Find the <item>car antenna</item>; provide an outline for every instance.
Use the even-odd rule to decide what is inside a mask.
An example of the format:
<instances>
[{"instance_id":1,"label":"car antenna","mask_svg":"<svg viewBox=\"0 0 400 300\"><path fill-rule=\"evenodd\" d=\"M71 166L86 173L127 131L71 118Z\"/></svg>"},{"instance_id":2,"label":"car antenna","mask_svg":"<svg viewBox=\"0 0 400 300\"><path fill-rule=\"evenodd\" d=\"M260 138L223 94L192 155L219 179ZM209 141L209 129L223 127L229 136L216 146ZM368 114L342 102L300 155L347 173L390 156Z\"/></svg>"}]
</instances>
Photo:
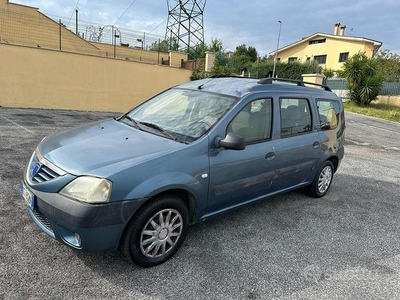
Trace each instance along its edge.
<instances>
[{"instance_id":1,"label":"car antenna","mask_svg":"<svg viewBox=\"0 0 400 300\"><path fill-rule=\"evenodd\" d=\"M211 81L215 78L216 78L218 77L212 76L208 78L210 79L208 80L204 83L198 86L198 89L201 90L205 84L209 83Z\"/></svg>"},{"instance_id":2,"label":"car antenna","mask_svg":"<svg viewBox=\"0 0 400 300\"><path fill-rule=\"evenodd\" d=\"M199 90L203 88L203 86L211 81L216 78L245 78L241 76L229 75L214 75L207 78L209 79L209 80L202 84L198 86L198 88Z\"/></svg>"}]
</instances>

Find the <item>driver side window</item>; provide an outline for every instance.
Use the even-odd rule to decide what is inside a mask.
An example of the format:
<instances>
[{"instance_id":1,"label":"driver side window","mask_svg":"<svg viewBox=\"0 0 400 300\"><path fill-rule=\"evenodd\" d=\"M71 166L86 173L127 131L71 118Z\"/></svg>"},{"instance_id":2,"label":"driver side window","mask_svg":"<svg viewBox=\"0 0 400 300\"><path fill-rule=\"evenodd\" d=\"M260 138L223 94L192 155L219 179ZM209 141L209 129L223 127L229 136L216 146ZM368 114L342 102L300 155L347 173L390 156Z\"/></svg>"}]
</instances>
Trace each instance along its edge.
<instances>
[{"instance_id":1,"label":"driver side window","mask_svg":"<svg viewBox=\"0 0 400 300\"><path fill-rule=\"evenodd\" d=\"M232 132L240 135L244 137L247 144L262 141L271 138L272 116L272 99L257 99L247 104L235 117L228 126L228 132Z\"/></svg>"}]
</instances>

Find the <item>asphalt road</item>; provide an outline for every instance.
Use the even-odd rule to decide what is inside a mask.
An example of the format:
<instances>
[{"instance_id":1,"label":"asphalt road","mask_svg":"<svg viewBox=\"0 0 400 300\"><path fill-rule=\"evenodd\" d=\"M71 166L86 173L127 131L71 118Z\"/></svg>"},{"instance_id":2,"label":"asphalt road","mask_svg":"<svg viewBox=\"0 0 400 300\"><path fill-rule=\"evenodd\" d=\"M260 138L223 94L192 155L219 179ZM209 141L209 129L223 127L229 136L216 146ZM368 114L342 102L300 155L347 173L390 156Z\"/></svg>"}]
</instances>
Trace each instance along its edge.
<instances>
[{"instance_id":1,"label":"asphalt road","mask_svg":"<svg viewBox=\"0 0 400 300\"><path fill-rule=\"evenodd\" d=\"M53 240L39 230L27 214L26 205L19 193L19 185L25 164L38 142L48 133L118 114L104 113L0 108L0 299L235 299L400 299L400 124L347 113L346 154L328 194L323 199L313 199L297 191L254 204L190 228L185 244L175 257L164 264L150 269L142 269L130 264L117 252L102 254L86 254L75 251Z\"/></svg>"}]
</instances>

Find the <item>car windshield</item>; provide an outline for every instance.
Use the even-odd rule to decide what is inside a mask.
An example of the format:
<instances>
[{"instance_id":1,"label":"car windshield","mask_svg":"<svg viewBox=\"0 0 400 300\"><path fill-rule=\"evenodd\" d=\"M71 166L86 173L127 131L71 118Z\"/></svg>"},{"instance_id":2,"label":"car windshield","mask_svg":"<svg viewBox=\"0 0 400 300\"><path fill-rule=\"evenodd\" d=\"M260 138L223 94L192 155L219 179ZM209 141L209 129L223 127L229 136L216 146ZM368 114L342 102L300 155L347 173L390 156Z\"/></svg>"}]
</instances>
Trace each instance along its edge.
<instances>
[{"instance_id":1,"label":"car windshield","mask_svg":"<svg viewBox=\"0 0 400 300\"><path fill-rule=\"evenodd\" d=\"M176 140L187 143L194 141L202 136L237 102L237 98L229 96L193 90L175 88L166 91L156 96L130 111L126 116L141 125L141 129L147 128L149 132L160 131L167 137L174 137Z\"/></svg>"}]
</instances>

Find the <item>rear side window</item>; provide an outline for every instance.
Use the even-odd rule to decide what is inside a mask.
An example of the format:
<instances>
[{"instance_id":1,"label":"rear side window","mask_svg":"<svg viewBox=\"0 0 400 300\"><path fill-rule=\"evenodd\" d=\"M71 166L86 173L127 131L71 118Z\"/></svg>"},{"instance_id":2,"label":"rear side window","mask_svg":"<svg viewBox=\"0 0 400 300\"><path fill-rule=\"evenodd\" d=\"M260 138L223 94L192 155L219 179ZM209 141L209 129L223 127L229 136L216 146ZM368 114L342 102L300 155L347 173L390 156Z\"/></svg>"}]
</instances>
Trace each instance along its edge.
<instances>
[{"instance_id":1,"label":"rear side window","mask_svg":"<svg viewBox=\"0 0 400 300\"><path fill-rule=\"evenodd\" d=\"M311 117L310 107L308 99L286 98L281 98L280 101L281 128L281 136L289 136L308 132L312 130Z\"/></svg>"},{"instance_id":2,"label":"rear side window","mask_svg":"<svg viewBox=\"0 0 400 300\"><path fill-rule=\"evenodd\" d=\"M340 110L339 105L336 101L326 100L317 100L317 104L318 108L320 124L321 130L329 130L337 128L339 121L339 116Z\"/></svg>"}]
</instances>

